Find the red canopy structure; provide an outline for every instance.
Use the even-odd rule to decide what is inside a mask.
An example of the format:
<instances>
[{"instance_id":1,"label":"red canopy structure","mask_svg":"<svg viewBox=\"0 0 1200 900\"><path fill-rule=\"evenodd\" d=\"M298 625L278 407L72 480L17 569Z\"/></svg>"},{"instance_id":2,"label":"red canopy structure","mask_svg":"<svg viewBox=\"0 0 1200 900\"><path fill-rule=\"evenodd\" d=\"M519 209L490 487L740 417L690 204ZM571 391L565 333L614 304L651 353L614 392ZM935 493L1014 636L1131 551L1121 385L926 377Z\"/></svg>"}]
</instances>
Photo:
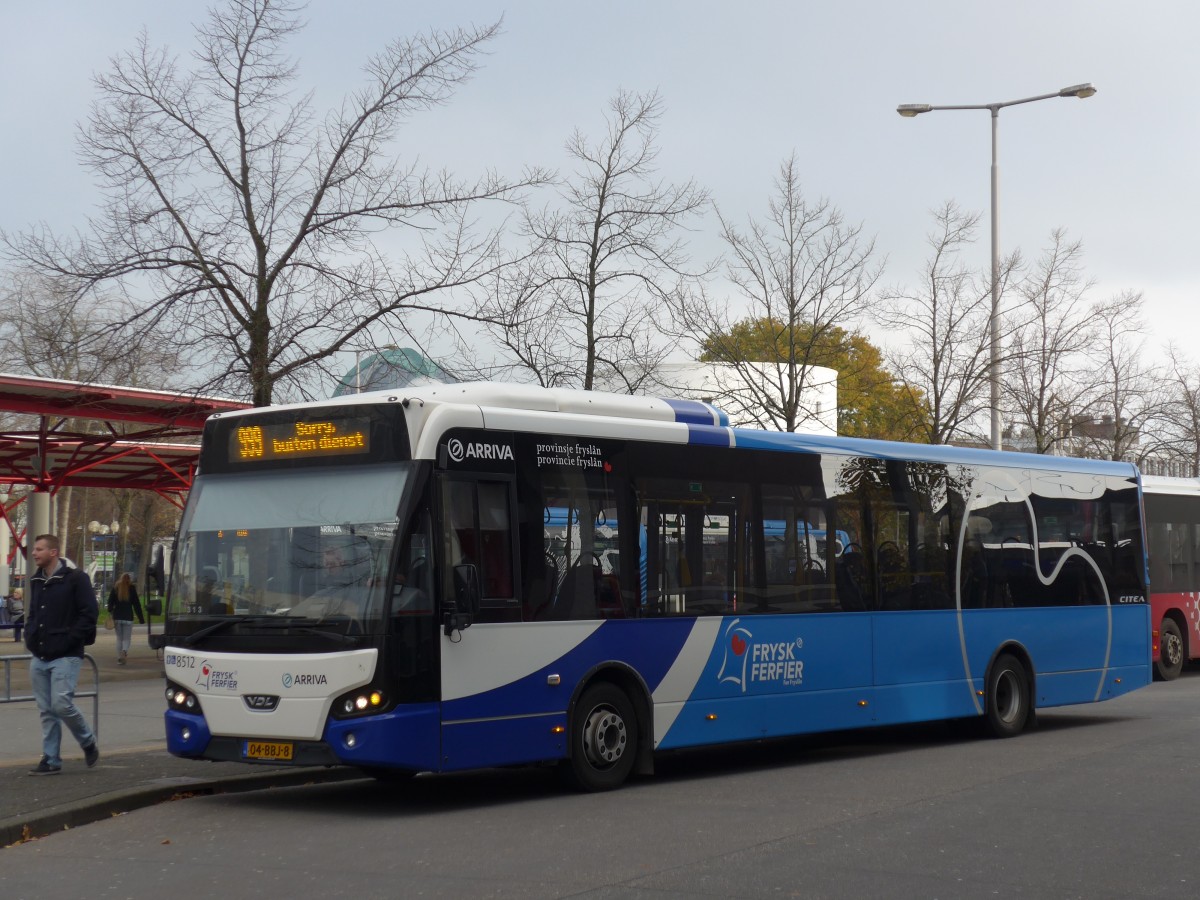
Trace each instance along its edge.
<instances>
[{"instance_id":1,"label":"red canopy structure","mask_svg":"<svg viewBox=\"0 0 1200 900\"><path fill-rule=\"evenodd\" d=\"M23 484L40 493L54 493L67 486L150 489L180 507L191 486L199 453L199 436L206 418L215 413L247 408L250 404L233 400L120 386L91 384L0 373L0 413L16 413L35 416L36 420L22 419L23 428L12 424L8 415L0 425L0 489ZM22 501L0 505L0 515L11 530L8 512Z\"/></svg>"}]
</instances>

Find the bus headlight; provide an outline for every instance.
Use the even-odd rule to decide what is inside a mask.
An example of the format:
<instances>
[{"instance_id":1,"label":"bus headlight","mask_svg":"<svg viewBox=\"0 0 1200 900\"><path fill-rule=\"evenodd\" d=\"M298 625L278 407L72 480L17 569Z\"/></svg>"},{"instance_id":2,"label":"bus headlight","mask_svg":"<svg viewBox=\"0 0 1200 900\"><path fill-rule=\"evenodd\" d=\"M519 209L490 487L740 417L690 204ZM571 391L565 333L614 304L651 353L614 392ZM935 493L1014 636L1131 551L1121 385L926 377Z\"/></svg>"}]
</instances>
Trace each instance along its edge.
<instances>
[{"instance_id":1,"label":"bus headlight","mask_svg":"<svg viewBox=\"0 0 1200 900\"><path fill-rule=\"evenodd\" d=\"M176 685L168 684L166 691L166 698L170 709L184 712L199 713L199 703L197 697L189 691Z\"/></svg>"},{"instance_id":2,"label":"bus headlight","mask_svg":"<svg viewBox=\"0 0 1200 900\"><path fill-rule=\"evenodd\" d=\"M366 687L344 695L338 698L334 703L332 709L333 715L338 718L347 718L375 713L383 711L387 706L385 694L376 688Z\"/></svg>"}]
</instances>

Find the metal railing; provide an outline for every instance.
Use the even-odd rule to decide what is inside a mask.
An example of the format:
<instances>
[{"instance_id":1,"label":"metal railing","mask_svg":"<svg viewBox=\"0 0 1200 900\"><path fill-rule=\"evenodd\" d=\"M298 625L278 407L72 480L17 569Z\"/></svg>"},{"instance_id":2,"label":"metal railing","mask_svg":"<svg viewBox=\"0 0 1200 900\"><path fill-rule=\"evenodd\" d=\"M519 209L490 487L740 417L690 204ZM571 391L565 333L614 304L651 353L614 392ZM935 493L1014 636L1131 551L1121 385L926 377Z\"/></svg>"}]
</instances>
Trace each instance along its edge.
<instances>
[{"instance_id":1,"label":"metal railing","mask_svg":"<svg viewBox=\"0 0 1200 900\"><path fill-rule=\"evenodd\" d=\"M0 662L4 663L3 693L0 697L0 703L8 703L36 701L36 697L31 694L27 696L13 696L12 687L11 664L17 661L29 661L33 659L32 654L18 654L16 655L0 655ZM98 737L99 693L99 676L97 663L91 655L85 653L83 658L91 667L93 678L93 689L89 691L83 691L77 690L74 695L77 698L91 698L93 702L93 716L92 731Z\"/></svg>"}]
</instances>

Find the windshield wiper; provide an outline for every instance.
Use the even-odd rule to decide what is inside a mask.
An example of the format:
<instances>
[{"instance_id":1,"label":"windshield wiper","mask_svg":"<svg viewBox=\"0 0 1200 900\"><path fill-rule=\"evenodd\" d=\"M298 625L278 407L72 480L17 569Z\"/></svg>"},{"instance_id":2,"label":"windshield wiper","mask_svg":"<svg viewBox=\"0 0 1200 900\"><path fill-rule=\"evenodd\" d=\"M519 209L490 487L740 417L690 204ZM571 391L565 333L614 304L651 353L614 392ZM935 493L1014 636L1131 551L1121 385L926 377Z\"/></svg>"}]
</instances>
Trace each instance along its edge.
<instances>
[{"instance_id":1,"label":"windshield wiper","mask_svg":"<svg viewBox=\"0 0 1200 900\"><path fill-rule=\"evenodd\" d=\"M258 624L268 621L272 621L272 617L258 616L254 617L232 617L224 619L190 634L182 642L188 646L194 646L206 637L235 624L239 625L251 623Z\"/></svg>"},{"instance_id":2,"label":"windshield wiper","mask_svg":"<svg viewBox=\"0 0 1200 900\"><path fill-rule=\"evenodd\" d=\"M357 637L347 635L310 626L299 626L294 629L295 631L324 637L341 644L355 644L359 642Z\"/></svg>"},{"instance_id":3,"label":"windshield wiper","mask_svg":"<svg viewBox=\"0 0 1200 900\"><path fill-rule=\"evenodd\" d=\"M296 617L280 618L276 616L253 616L248 617L224 619L190 634L182 642L188 646L194 646L205 638L232 625L252 625L259 629L282 630L293 630L297 632L322 636L340 644L351 644L358 643L358 638L314 626L331 624L330 620L307 617Z\"/></svg>"}]
</instances>

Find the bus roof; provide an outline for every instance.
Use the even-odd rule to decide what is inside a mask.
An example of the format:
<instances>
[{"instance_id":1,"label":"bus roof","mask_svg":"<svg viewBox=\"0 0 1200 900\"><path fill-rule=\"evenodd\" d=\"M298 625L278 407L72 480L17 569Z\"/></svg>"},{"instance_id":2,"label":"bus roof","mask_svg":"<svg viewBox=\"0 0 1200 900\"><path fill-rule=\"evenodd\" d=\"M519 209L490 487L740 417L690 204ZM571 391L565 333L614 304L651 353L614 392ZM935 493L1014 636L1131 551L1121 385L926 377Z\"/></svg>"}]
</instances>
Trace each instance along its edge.
<instances>
[{"instance_id":1,"label":"bus roof","mask_svg":"<svg viewBox=\"0 0 1200 900\"><path fill-rule=\"evenodd\" d=\"M1176 477L1156 476L1142 476L1143 489L1147 493L1181 495L1200 495L1200 479Z\"/></svg>"},{"instance_id":2,"label":"bus roof","mask_svg":"<svg viewBox=\"0 0 1200 900\"><path fill-rule=\"evenodd\" d=\"M889 460L1019 468L1136 477L1138 469L1130 463L940 445L916 444L795 432L779 432L729 427L728 415L712 404L686 399L673 399L496 382L471 382L446 385L434 384L340 396L330 400L274 406L273 410L295 410L387 402L460 404L485 410L524 411L685 424L704 435L697 443L721 446L854 455ZM223 413L224 417L251 415L266 409L262 408ZM541 419L535 429L541 431L546 419ZM1160 479L1188 483L1189 479Z\"/></svg>"}]
</instances>

